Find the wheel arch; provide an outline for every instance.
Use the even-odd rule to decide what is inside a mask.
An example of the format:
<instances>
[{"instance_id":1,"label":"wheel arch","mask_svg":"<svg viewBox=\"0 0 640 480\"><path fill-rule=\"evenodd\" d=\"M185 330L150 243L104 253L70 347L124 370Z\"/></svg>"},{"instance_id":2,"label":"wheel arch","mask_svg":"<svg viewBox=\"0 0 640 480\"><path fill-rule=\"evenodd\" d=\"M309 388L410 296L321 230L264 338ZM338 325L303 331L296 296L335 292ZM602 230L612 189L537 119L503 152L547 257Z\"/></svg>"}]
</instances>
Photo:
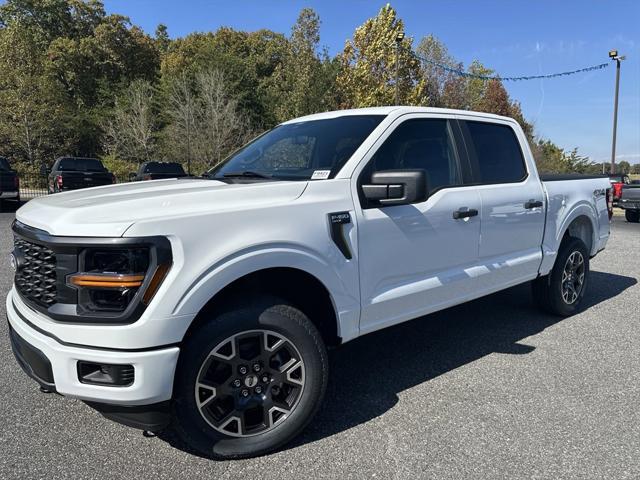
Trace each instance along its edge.
<instances>
[{"instance_id":1,"label":"wheel arch","mask_svg":"<svg viewBox=\"0 0 640 480\"><path fill-rule=\"evenodd\" d=\"M560 245L568 237L577 238L583 241L587 247L587 250L591 256L593 248L596 243L595 235L597 230L591 217L583 213L581 213L573 218L569 224L565 228L560 241Z\"/></svg>"},{"instance_id":2,"label":"wheel arch","mask_svg":"<svg viewBox=\"0 0 640 480\"><path fill-rule=\"evenodd\" d=\"M333 296L325 284L313 274L303 269L287 266L277 266L259 269L249 272L237 277L213 293L200 309L186 331L183 341L196 332L198 328L220 312L236 304L244 301L252 295L267 295L281 298L302 311L316 326L320 332L327 346L336 346L342 343L340 332L339 317Z\"/></svg>"}]
</instances>

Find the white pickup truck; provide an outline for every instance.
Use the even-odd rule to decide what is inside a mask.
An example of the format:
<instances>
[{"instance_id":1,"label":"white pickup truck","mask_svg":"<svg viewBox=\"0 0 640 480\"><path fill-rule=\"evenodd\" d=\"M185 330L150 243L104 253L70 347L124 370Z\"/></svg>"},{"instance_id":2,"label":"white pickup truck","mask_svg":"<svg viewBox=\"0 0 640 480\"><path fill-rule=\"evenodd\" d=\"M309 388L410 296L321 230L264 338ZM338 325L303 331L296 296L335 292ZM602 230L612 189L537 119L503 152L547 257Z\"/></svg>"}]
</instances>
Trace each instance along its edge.
<instances>
[{"instance_id":1,"label":"white pickup truck","mask_svg":"<svg viewBox=\"0 0 640 480\"><path fill-rule=\"evenodd\" d=\"M289 121L256 138L202 178L162 180L92 188L32 200L18 211L13 225L15 282L6 302L12 344L18 363L45 390L82 400L112 420L153 432L172 427L190 446L213 458L235 458L263 454L284 445L302 430L320 406L328 379L327 347L335 347L356 337L526 282L532 282L535 300L550 313L569 316L579 309L588 284L590 259L604 248L609 236L610 186L608 178L540 178L524 134L513 119L481 113L414 107L385 107L318 114Z\"/></svg>"}]
</instances>

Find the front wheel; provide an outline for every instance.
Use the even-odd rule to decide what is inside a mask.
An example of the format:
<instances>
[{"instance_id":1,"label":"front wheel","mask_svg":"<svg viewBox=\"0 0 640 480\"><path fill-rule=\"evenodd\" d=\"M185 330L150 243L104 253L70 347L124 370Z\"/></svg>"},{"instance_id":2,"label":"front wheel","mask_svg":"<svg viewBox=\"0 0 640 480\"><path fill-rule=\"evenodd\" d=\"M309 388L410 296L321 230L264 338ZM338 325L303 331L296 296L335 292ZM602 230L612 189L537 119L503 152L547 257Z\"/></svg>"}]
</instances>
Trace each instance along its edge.
<instances>
[{"instance_id":1,"label":"front wheel","mask_svg":"<svg viewBox=\"0 0 640 480\"><path fill-rule=\"evenodd\" d=\"M309 422L319 407L326 388L328 370L326 349L318 331L311 321L298 309L278 299L265 297L239 305L220 314L191 335L184 345L175 378L174 397L174 427L183 440L202 454L215 458L225 459L250 457L268 453L294 438Z\"/></svg>"},{"instance_id":2,"label":"front wheel","mask_svg":"<svg viewBox=\"0 0 640 480\"><path fill-rule=\"evenodd\" d=\"M539 306L550 313L561 316L569 316L578 312L586 290L589 271L589 254L586 246L583 241L577 238L569 237L563 241L552 271L547 275L532 281L532 287L534 299Z\"/></svg>"},{"instance_id":3,"label":"front wheel","mask_svg":"<svg viewBox=\"0 0 640 480\"><path fill-rule=\"evenodd\" d=\"M632 223L636 223L640 222L640 211L638 210L633 210L625 209L625 217L628 222Z\"/></svg>"}]
</instances>

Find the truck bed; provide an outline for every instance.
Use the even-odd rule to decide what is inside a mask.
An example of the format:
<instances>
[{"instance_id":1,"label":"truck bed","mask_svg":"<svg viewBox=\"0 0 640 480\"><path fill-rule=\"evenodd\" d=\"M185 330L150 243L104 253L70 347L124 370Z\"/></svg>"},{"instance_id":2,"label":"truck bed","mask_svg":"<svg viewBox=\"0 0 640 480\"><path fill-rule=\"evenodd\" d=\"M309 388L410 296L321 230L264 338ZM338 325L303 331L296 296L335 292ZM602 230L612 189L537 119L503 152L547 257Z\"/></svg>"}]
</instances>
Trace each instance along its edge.
<instances>
[{"instance_id":1,"label":"truck bed","mask_svg":"<svg viewBox=\"0 0 640 480\"><path fill-rule=\"evenodd\" d=\"M584 236L593 238L591 242L586 242L592 256L596 255L600 250L604 249L609 236L610 228L606 192L611 187L608 177L597 175L566 174L540 175L548 206L542 246L543 259L540 269L540 275L546 275L551 270L567 227L577 218L582 216L586 219L591 219L592 224L581 223L578 227L592 234ZM578 181L580 188L575 188Z\"/></svg>"}]
</instances>

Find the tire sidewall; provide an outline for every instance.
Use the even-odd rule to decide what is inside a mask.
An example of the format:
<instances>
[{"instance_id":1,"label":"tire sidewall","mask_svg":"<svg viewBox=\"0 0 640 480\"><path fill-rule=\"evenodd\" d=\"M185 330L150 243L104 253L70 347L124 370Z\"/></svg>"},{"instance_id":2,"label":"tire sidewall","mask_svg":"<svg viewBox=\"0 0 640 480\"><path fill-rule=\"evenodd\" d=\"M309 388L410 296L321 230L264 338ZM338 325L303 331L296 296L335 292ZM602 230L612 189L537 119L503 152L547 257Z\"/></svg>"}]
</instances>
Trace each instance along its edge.
<instances>
[{"instance_id":1,"label":"tire sidewall","mask_svg":"<svg viewBox=\"0 0 640 480\"><path fill-rule=\"evenodd\" d=\"M636 210L631 210L627 209L626 211L625 209L625 217L628 222L633 223L638 223L640 219L640 211Z\"/></svg>"},{"instance_id":2,"label":"tire sidewall","mask_svg":"<svg viewBox=\"0 0 640 480\"><path fill-rule=\"evenodd\" d=\"M551 295L551 299L554 304L555 309L560 313L567 316L572 315L580 311L585 292L588 287L590 270L588 249L582 240L575 238L570 238L562 248L556 260L550 280ZM562 297L562 277L566 262L572 253L577 251L582 254L584 261L584 279L582 288L575 302L571 304L567 304Z\"/></svg>"},{"instance_id":3,"label":"tire sidewall","mask_svg":"<svg viewBox=\"0 0 640 480\"><path fill-rule=\"evenodd\" d=\"M247 305L230 309L203 326L185 342L176 373L174 385L174 416L178 431L189 444L205 455L221 458L239 458L258 455L275 449L290 440L304 428L318 409L325 391L328 376L326 350L317 329L301 312L276 299L265 298ZM296 408L282 424L267 432L249 437L234 437L225 435L213 429L200 414L195 401L195 384L202 364L213 349L222 341L237 333L255 329L268 329L284 335L296 346L305 364L305 386Z\"/></svg>"}]
</instances>

